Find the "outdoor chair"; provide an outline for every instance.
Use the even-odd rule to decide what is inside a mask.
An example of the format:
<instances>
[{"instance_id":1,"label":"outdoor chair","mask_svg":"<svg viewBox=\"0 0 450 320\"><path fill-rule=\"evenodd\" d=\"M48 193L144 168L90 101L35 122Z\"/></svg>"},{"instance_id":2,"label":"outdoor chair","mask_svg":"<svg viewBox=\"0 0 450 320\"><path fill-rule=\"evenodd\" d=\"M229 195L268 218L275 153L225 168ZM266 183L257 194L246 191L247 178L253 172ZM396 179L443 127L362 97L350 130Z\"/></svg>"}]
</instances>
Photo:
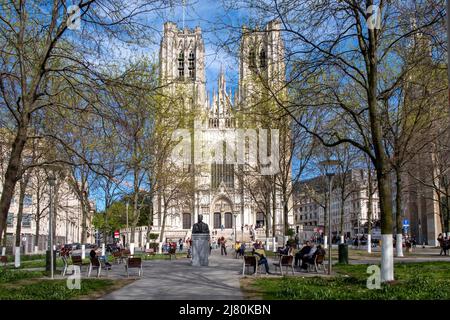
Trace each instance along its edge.
<instances>
[{"instance_id":1,"label":"outdoor chair","mask_svg":"<svg viewBox=\"0 0 450 320\"><path fill-rule=\"evenodd\" d=\"M62 272L62 276L64 277L67 271L68 267L68 257L66 255L62 255L61 257L64 264Z\"/></svg>"},{"instance_id":2,"label":"outdoor chair","mask_svg":"<svg viewBox=\"0 0 450 320\"><path fill-rule=\"evenodd\" d=\"M325 254L317 254L314 259L314 263L307 262L308 270L309 271L313 271L318 272L320 268L321 269L325 272L325 267L324 262L325 258Z\"/></svg>"},{"instance_id":3,"label":"outdoor chair","mask_svg":"<svg viewBox=\"0 0 450 320\"><path fill-rule=\"evenodd\" d=\"M290 268L291 268L293 276L294 274L294 269L293 265L294 261L294 257L291 255L281 255L278 262L274 263L275 268L275 272L278 267L280 268L281 275L283 275L283 267L285 267L287 273L289 267Z\"/></svg>"},{"instance_id":4,"label":"outdoor chair","mask_svg":"<svg viewBox=\"0 0 450 320\"><path fill-rule=\"evenodd\" d=\"M125 267L128 278L129 276L129 269L132 268L138 268L138 274L140 278L143 275L142 260L140 257L133 257L135 258L130 258L128 259L126 264Z\"/></svg>"},{"instance_id":5,"label":"outdoor chair","mask_svg":"<svg viewBox=\"0 0 450 320\"><path fill-rule=\"evenodd\" d=\"M169 252L164 253L170 257L170 260L172 260L172 255L176 260L176 248L174 247L170 247L168 251Z\"/></svg>"},{"instance_id":6,"label":"outdoor chair","mask_svg":"<svg viewBox=\"0 0 450 320\"><path fill-rule=\"evenodd\" d=\"M127 259L131 254L130 250L128 249L123 249L121 252L122 257L123 259Z\"/></svg>"},{"instance_id":7,"label":"outdoor chair","mask_svg":"<svg viewBox=\"0 0 450 320\"><path fill-rule=\"evenodd\" d=\"M257 260L256 256L244 256L243 259L243 267L242 274L244 277L246 268L248 269L249 267L253 268L254 271L255 269L255 275L257 274L259 267L257 264Z\"/></svg>"},{"instance_id":8,"label":"outdoor chair","mask_svg":"<svg viewBox=\"0 0 450 320\"><path fill-rule=\"evenodd\" d=\"M101 267L101 263L98 257L94 257L90 259L90 263L88 271L88 276L89 278L92 271L92 270L96 269L97 271L97 279L100 275L102 266Z\"/></svg>"},{"instance_id":9,"label":"outdoor chair","mask_svg":"<svg viewBox=\"0 0 450 320\"><path fill-rule=\"evenodd\" d=\"M79 266L80 270L81 273L82 270L82 266L87 265L83 263L82 258L81 256L77 255L78 256L73 256L71 257L72 263L75 266Z\"/></svg>"},{"instance_id":10,"label":"outdoor chair","mask_svg":"<svg viewBox=\"0 0 450 320\"><path fill-rule=\"evenodd\" d=\"M114 262L115 260L116 264L119 264L123 262L123 257L122 252L118 251L114 252L113 251Z\"/></svg>"}]
</instances>

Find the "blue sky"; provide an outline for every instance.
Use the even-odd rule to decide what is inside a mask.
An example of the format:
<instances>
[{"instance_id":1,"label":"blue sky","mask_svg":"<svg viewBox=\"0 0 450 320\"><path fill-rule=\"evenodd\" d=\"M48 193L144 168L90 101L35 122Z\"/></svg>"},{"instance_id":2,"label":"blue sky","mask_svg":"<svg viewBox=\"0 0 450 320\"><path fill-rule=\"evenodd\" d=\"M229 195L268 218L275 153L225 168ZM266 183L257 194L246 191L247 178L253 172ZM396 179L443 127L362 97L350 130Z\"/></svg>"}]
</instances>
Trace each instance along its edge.
<instances>
[{"instance_id":1,"label":"blue sky","mask_svg":"<svg viewBox=\"0 0 450 320\"><path fill-rule=\"evenodd\" d=\"M212 93L213 88L217 88L217 81L222 65L226 74L227 88L232 89L233 93L237 86L238 74L238 62L236 56L238 52L241 26L248 23L250 16L253 21L255 16L249 15L248 9L234 9L224 8L222 1L191 0L185 0L184 21L185 27L192 29L199 25L202 30L203 38L205 45L205 67L208 93ZM128 43L114 39L102 39L103 35L99 33L96 37L101 40L104 47L105 58L117 60L119 64L130 58L141 56L152 57L155 61L158 57L160 41L162 36L164 22L171 21L176 23L181 30L183 23L183 6L178 4L164 10L139 16L139 22L146 25L151 32L145 36L146 42L138 47L132 42ZM83 32L78 34L79 40L83 41ZM86 29L85 32L89 33L91 31ZM261 23L265 23L264 18Z\"/></svg>"},{"instance_id":2,"label":"blue sky","mask_svg":"<svg viewBox=\"0 0 450 320\"><path fill-rule=\"evenodd\" d=\"M220 47L221 42L229 37L229 25L236 26L240 25L240 21L245 21L246 16L245 12L227 11L226 13L221 1L191 0L186 0L184 19L184 25L188 28L193 28L200 26L205 44L205 66L208 92L212 92L212 89L217 87L217 79L222 65L226 73L227 87L234 90L237 85L238 73L238 66L236 57ZM162 32L162 23L166 21L172 21L176 23L180 29L183 25L183 6L174 6L173 8L165 11L160 23ZM236 28L236 35L233 35L233 40L231 46L236 50L238 46L239 28ZM234 51L234 55L238 52Z\"/></svg>"}]
</instances>

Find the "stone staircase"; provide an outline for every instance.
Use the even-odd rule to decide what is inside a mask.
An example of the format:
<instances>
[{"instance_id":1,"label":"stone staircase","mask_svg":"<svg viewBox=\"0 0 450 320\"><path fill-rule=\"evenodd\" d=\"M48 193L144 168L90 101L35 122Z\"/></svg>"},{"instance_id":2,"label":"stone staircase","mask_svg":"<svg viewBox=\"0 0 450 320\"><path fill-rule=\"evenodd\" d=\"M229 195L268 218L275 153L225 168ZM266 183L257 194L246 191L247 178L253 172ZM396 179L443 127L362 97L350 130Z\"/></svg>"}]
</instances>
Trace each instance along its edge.
<instances>
[{"instance_id":1,"label":"stone staircase","mask_svg":"<svg viewBox=\"0 0 450 320\"><path fill-rule=\"evenodd\" d=\"M170 239L174 241L180 239L184 239L189 236L187 235L191 232L181 231L175 231L169 230L164 232L164 236L166 239Z\"/></svg>"}]
</instances>

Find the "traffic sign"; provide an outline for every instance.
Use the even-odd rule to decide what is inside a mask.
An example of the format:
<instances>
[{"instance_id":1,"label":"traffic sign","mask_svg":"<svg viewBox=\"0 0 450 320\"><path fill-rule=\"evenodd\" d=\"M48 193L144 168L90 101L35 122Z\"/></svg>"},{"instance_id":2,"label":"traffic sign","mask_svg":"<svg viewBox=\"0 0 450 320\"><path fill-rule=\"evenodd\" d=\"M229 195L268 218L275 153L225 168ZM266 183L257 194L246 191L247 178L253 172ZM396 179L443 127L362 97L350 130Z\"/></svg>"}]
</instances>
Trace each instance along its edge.
<instances>
[{"instance_id":1,"label":"traffic sign","mask_svg":"<svg viewBox=\"0 0 450 320\"><path fill-rule=\"evenodd\" d=\"M403 227L407 227L411 224L409 224L409 220L408 219L404 219L403 222Z\"/></svg>"},{"instance_id":2,"label":"traffic sign","mask_svg":"<svg viewBox=\"0 0 450 320\"><path fill-rule=\"evenodd\" d=\"M114 238L118 239L119 237L119 232L117 229L114 233Z\"/></svg>"}]
</instances>

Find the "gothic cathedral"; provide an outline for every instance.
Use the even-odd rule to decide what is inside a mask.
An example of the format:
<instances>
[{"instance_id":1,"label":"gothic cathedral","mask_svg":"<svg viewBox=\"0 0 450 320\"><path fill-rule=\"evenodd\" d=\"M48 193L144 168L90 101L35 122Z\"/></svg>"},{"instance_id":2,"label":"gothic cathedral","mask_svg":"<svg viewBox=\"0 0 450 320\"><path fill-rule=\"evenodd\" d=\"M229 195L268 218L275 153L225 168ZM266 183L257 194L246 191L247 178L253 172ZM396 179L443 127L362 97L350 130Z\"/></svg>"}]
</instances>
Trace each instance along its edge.
<instances>
[{"instance_id":1,"label":"gothic cathedral","mask_svg":"<svg viewBox=\"0 0 450 320\"><path fill-rule=\"evenodd\" d=\"M251 31L243 26L239 52L239 79L238 88L234 94L227 88L223 68L218 76L218 90L213 92L212 96L208 95L206 89L205 64L205 48L200 28L180 30L173 22L166 22L160 49L160 78L163 89L167 96L172 95L187 110L195 115L189 125L213 137L222 137L239 128L271 128L268 120L266 125L257 111L253 117L251 110L258 108L258 101L264 98L264 91L281 91L285 80L284 49L279 22L271 20L264 29ZM286 223L285 216L290 227L294 224L294 215L292 209L287 215L283 213L283 206L292 208L290 196L288 200L290 204L286 205L271 176L258 176L257 171L248 168L248 165L213 161L214 162L190 165L184 170L179 171L180 175L187 173L189 177L189 195L179 193L182 201L176 195L165 201L164 193L172 190L158 191L153 200L154 214L152 232L160 232L164 230L164 239L174 239L189 237L193 225L197 220L198 214L202 214L204 222L208 224L214 240L221 236L231 239L244 240L257 239L281 234ZM268 182L269 190L260 187ZM246 160L249 156L247 150L245 156Z\"/></svg>"}]
</instances>

